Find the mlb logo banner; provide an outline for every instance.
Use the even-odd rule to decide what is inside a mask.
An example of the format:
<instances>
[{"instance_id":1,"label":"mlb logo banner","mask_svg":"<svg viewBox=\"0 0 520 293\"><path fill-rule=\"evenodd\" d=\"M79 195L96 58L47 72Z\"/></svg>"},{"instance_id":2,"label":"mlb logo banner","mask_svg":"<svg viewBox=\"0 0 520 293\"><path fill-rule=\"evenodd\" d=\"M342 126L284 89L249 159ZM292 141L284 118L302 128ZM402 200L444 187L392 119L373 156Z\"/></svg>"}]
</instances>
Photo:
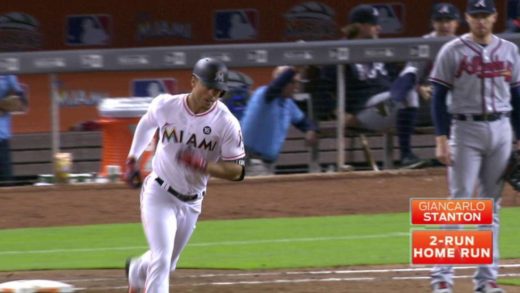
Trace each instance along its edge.
<instances>
[{"instance_id":1,"label":"mlb logo banner","mask_svg":"<svg viewBox=\"0 0 520 293\"><path fill-rule=\"evenodd\" d=\"M239 9L235 10L219 10L214 13L214 40L252 40L257 38L258 30L258 11L254 9Z\"/></svg>"},{"instance_id":2,"label":"mlb logo banner","mask_svg":"<svg viewBox=\"0 0 520 293\"><path fill-rule=\"evenodd\" d=\"M112 21L110 15L73 15L71 16L67 16L66 33L67 31L66 40L66 45L75 46L108 45L111 40L111 33L110 29Z\"/></svg>"},{"instance_id":3,"label":"mlb logo banner","mask_svg":"<svg viewBox=\"0 0 520 293\"><path fill-rule=\"evenodd\" d=\"M141 79L133 80L131 86L131 95L134 97L150 97L155 98L157 95L165 93L174 94L177 92L177 81L173 78L162 78L157 79Z\"/></svg>"}]
</instances>

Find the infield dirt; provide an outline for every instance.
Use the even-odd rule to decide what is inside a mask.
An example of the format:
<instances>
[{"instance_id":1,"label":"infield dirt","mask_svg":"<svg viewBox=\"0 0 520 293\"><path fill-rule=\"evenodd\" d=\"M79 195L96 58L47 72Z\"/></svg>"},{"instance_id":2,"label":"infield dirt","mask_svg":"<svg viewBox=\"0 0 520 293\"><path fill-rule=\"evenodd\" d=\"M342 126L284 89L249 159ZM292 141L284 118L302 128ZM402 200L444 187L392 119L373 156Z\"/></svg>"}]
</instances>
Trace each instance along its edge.
<instances>
[{"instance_id":1,"label":"infield dirt","mask_svg":"<svg viewBox=\"0 0 520 293\"><path fill-rule=\"evenodd\" d=\"M444 168L411 171L334 173L277 176L268 178L248 178L242 183L211 180L205 200L201 220L342 215L399 212L408 212L410 197L427 197L444 198L448 195ZM171 292L367 292L430 292L428 270L418 271L403 271L406 265L365 266L273 271L190 270L180 269L173 274ZM122 184L96 185L84 185L4 188L0 189L1 215L0 228L38 227L93 224L139 222L139 190L131 190ZM63 281L87 290L81 292L127 292L123 269L115 270L0 272L0 282L19 279L49 279ZM457 274L455 292L472 292L471 276L474 270L459 270ZM520 197L507 186L503 198L503 206L520 206ZM520 268L503 268L501 274L520 274ZM509 293L520 292L520 287L505 286ZM507 260L503 264L517 264L520 260Z\"/></svg>"}]
</instances>

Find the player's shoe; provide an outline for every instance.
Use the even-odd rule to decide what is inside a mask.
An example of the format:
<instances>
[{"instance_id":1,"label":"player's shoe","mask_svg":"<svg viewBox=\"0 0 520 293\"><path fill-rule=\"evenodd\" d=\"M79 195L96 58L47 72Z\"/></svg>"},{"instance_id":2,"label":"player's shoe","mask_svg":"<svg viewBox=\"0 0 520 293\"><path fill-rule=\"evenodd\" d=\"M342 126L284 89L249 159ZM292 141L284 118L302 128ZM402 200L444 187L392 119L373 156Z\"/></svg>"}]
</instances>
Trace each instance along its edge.
<instances>
[{"instance_id":1,"label":"player's shoe","mask_svg":"<svg viewBox=\"0 0 520 293\"><path fill-rule=\"evenodd\" d=\"M131 258L127 258L125 262L125 275L127 279L128 283L128 293L142 293L143 291L141 288L133 287L130 285L130 278L129 278L131 262L132 262Z\"/></svg>"},{"instance_id":2,"label":"player's shoe","mask_svg":"<svg viewBox=\"0 0 520 293\"><path fill-rule=\"evenodd\" d=\"M453 293L452 287L448 282L442 281L440 282L439 282L432 284L432 293Z\"/></svg>"},{"instance_id":3,"label":"player's shoe","mask_svg":"<svg viewBox=\"0 0 520 293\"><path fill-rule=\"evenodd\" d=\"M425 167L428 165L428 161L426 160L421 159L414 154L412 153L411 153L401 158L400 165L402 169L417 169Z\"/></svg>"},{"instance_id":4,"label":"player's shoe","mask_svg":"<svg viewBox=\"0 0 520 293\"><path fill-rule=\"evenodd\" d=\"M477 293L505 293L506 291L500 288L494 281L489 281L491 282L486 282L485 284L478 287L474 292Z\"/></svg>"}]
</instances>

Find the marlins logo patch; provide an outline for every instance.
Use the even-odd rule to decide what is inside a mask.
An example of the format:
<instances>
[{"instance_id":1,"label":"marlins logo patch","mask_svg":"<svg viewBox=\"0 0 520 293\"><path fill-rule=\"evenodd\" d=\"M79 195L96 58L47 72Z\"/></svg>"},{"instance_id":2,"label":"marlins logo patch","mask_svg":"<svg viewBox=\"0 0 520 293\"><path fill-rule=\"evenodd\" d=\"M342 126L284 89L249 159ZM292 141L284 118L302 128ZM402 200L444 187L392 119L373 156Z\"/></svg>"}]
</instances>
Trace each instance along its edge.
<instances>
[{"instance_id":1,"label":"marlins logo patch","mask_svg":"<svg viewBox=\"0 0 520 293\"><path fill-rule=\"evenodd\" d=\"M226 81L225 78L226 80L225 72L221 70L217 72L215 77L215 81L221 83L221 82L225 82Z\"/></svg>"}]
</instances>

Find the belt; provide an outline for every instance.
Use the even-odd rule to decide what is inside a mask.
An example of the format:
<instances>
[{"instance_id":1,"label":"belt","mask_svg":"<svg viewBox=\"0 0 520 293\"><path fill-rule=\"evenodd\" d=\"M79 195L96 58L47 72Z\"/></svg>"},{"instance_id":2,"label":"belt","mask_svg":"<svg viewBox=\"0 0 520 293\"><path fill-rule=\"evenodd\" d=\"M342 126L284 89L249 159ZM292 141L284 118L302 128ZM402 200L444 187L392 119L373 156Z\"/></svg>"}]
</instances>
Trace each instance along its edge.
<instances>
[{"instance_id":1,"label":"belt","mask_svg":"<svg viewBox=\"0 0 520 293\"><path fill-rule=\"evenodd\" d=\"M511 113L507 112L493 112L495 113L483 114L452 114L452 118L456 120L465 121L476 121L480 122L485 121L491 122L494 121L499 120L504 117L509 117Z\"/></svg>"},{"instance_id":2,"label":"belt","mask_svg":"<svg viewBox=\"0 0 520 293\"><path fill-rule=\"evenodd\" d=\"M169 185L167 191L178 199L184 202L188 202L196 200L198 198L198 194L192 195L185 195L178 192L170 186ZM162 186L164 184L164 180L159 177L158 177L154 180Z\"/></svg>"}]
</instances>

